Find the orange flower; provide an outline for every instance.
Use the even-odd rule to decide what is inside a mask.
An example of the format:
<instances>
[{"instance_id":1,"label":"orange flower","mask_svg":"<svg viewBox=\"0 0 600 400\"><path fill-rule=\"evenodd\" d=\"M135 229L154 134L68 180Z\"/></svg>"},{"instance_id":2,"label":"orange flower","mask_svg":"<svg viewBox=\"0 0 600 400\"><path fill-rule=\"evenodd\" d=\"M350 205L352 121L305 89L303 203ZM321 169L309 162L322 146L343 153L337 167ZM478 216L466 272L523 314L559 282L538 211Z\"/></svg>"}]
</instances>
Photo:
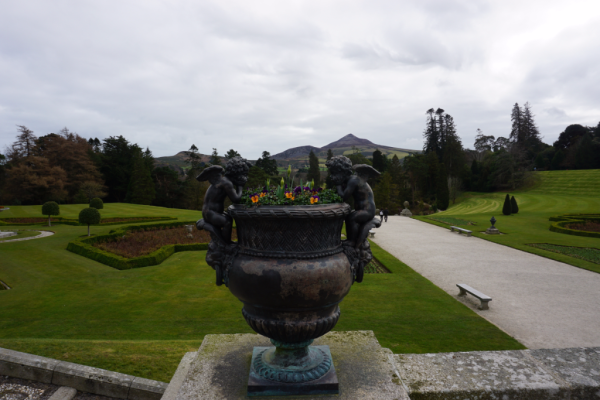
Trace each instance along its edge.
<instances>
[{"instance_id":1,"label":"orange flower","mask_svg":"<svg viewBox=\"0 0 600 400\"><path fill-rule=\"evenodd\" d=\"M253 203L257 203L259 200L259 196L257 195L255 195L251 197L251 199Z\"/></svg>"},{"instance_id":2,"label":"orange flower","mask_svg":"<svg viewBox=\"0 0 600 400\"><path fill-rule=\"evenodd\" d=\"M266 196L266 193L262 192L260 195L261 198Z\"/></svg>"}]
</instances>

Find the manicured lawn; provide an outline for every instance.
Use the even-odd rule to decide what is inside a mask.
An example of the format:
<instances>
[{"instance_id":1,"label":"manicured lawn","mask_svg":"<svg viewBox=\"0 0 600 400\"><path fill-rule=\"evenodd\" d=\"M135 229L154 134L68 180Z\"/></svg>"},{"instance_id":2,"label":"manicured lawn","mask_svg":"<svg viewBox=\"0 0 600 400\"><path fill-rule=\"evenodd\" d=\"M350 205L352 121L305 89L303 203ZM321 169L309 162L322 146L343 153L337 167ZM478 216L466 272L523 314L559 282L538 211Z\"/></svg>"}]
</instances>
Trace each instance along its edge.
<instances>
[{"instance_id":1,"label":"manicured lawn","mask_svg":"<svg viewBox=\"0 0 600 400\"><path fill-rule=\"evenodd\" d=\"M69 241L87 233L87 227L58 225L51 228L57 234L46 238L20 242L0 244L0 278L14 289L0 291L0 346L17 350L168 382L184 352L196 350L207 333L252 333L241 314L242 305L225 286L217 287L214 283L214 271L204 262L205 252L177 252L160 265L120 271L69 252L65 249ZM342 314L336 330L373 330L382 345L396 352L435 352L481 350L520 349L522 345L377 246L372 243L374 255L393 273L366 275L363 283L354 285L350 293L341 304ZM123 204L105 204L102 215L108 217L173 216L183 220L198 220L200 212ZM41 207L22 206L3 212L2 217L37 216ZM75 216L83 206L61 206L61 215L65 217ZM106 234L114 226L92 227L92 233Z\"/></svg>"},{"instance_id":2,"label":"manicured lawn","mask_svg":"<svg viewBox=\"0 0 600 400\"><path fill-rule=\"evenodd\" d=\"M40 235L39 231L19 230L14 229L13 232L16 231L17 235L12 236L3 238L0 238L0 242L3 241L9 240L20 239Z\"/></svg>"},{"instance_id":3,"label":"manicured lawn","mask_svg":"<svg viewBox=\"0 0 600 400\"><path fill-rule=\"evenodd\" d=\"M600 265L564 254L530 246L528 245L542 243L556 245L595 248L600 249L600 239L570 235L549 231L550 217L569 213L600 213L600 170L582 170L580 171L557 171L539 172L540 184L533 189L509 193L518 201L519 213L508 216L502 215L502 206L506 192L488 193L467 193L446 211L435 214L433 218L457 218L475 222L476 226L468 227L473 231L473 235L481 238L593 271L600 272ZM486 235L482 233L491 225L489 221L493 215L497 221L495 225L504 235ZM448 228L450 226L419 215L417 219Z\"/></svg>"}]
</instances>

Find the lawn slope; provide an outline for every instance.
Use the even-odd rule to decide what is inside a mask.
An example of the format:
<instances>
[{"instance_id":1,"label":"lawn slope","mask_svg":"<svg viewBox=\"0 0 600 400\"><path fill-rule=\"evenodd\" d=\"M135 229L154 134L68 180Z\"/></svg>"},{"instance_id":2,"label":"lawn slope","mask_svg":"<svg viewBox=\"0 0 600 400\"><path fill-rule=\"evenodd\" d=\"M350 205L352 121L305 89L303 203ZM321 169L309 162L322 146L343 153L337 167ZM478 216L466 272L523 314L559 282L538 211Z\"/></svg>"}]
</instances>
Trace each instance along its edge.
<instances>
[{"instance_id":1,"label":"lawn slope","mask_svg":"<svg viewBox=\"0 0 600 400\"><path fill-rule=\"evenodd\" d=\"M214 271L206 264L204 251L176 253L161 264L156 266L120 271L67 251L67 242L87 233L87 227L61 225L50 228L57 233L47 238L0 244L0 278L13 289L0 291L0 346L17 350L168 382L183 354L198 348L205 334L236 333L253 333L240 314L242 305L225 286L217 287L214 282ZM355 285L341 305L342 316L335 330L373 330L382 345L396 352L430 352L519 349L522 345L374 244L373 253L394 273L367 275L363 283ZM200 219L200 212L123 204L106 204L103 215L114 217L135 216L173 216L183 220ZM13 207L4 217L37 216L40 207ZM61 206L61 214L66 217L78 214L82 206ZM110 226L92 226L92 233L103 234L114 228Z\"/></svg>"},{"instance_id":2,"label":"lawn slope","mask_svg":"<svg viewBox=\"0 0 600 400\"><path fill-rule=\"evenodd\" d=\"M475 236L491 241L600 273L600 265L563 254L529 246L533 243L543 243L567 246L600 248L600 239L568 235L549 231L550 217L569 213L600 213L600 170L584 170L582 171L559 171L537 172L539 184L533 189L513 192L519 206L519 213L508 216L502 215L502 207L506 192L486 193L469 192L464 194L458 203L432 217L447 216L475 222L475 226L469 227ZM496 226L504 235L484 235L485 229L491 225L489 221L493 215L497 219ZM416 218L433 224L449 228L449 225L435 221L428 217L420 216Z\"/></svg>"}]
</instances>

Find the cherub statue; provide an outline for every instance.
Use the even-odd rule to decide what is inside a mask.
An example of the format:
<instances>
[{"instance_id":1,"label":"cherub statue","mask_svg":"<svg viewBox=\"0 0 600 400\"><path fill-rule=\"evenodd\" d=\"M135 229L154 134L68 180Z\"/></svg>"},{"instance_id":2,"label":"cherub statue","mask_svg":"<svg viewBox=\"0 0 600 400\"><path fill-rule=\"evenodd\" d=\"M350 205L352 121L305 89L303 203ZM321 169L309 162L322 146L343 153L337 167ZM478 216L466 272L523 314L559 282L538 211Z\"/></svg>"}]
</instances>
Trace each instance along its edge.
<instances>
[{"instance_id":1,"label":"cherub statue","mask_svg":"<svg viewBox=\"0 0 600 400\"><path fill-rule=\"evenodd\" d=\"M330 171L332 181L336 184L338 193L345 201L353 196L355 209L346 219L346 231L348 240L356 248L360 247L366 239L371 228L381 226L381 221L375 218L375 210L374 195L366 179L379 176L381 174L372 167L364 164L352 165L351 161L345 156L336 156L326 162L326 164ZM353 174L353 170L357 173Z\"/></svg>"},{"instance_id":2,"label":"cherub statue","mask_svg":"<svg viewBox=\"0 0 600 400\"><path fill-rule=\"evenodd\" d=\"M379 172L370 166L363 164L353 166L350 160L344 156L336 156L326 162L332 180L337 187L337 192L346 202L351 196L354 200L355 209L345 218L347 239L344 243L344 251L351 263L356 282L362 282L364 266L373 259L367 237L370 229L381 227L381 220L375 217L375 206L373 193L366 179L379 176Z\"/></svg>"},{"instance_id":3,"label":"cherub statue","mask_svg":"<svg viewBox=\"0 0 600 400\"><path fill-rule=\"evenodd\" d=\"M204 169L196 179L199 181L209 181L211 185L206 192L202 210L203 218L196 223L198 229L204 229L214 234L225 244L231 244L231 237L233 221L231 217L224 212L224 202L227 196L234 203L240 202L243 187L247 181L250 164L244 159L240 157L234 157L227 162L225 172L222 166L215 165Z\"/></svg>"},{"instance_id":4,"label":"cherub statue","mask_svg":"<svg viewBox=\"0 0 600 400\"><path fill-rule=\"evenodd\" d=\"M203 170L196 180L201 181L209 181L211 185L206 193L202 210L203 218L196 222L196 227L200 230L204 229L210 233L212 239L207 252L206 261L217 273L217 285L221 285L224 281L227 285L227 268L237 252L237 245L231 241L233 221L232 217L224 212L224 203L227 196L234 203L240 202L243 187L247 181L250 164L244 159L240 157L234 157L227 162L225 171L222 166L211 166Z\"/></svg>"}]
</instances>

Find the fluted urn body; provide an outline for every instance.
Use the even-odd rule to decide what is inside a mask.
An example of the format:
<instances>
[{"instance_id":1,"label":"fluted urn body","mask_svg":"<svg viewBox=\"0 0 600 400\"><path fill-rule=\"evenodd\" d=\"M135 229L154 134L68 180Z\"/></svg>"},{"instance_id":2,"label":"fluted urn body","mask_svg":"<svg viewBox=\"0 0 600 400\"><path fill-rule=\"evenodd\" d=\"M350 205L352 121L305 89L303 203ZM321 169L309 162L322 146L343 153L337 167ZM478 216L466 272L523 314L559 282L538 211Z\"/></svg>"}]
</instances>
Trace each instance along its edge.
<instances>
[{"instance_id":1,"label":"fluted urn body","mask_svg":"<svg viewBox=\"0 0 600 400\"><path fill-rule=\"evenodd\" d=\"M247 322L256 332L269 338L280 347L297 348L307 346L312 340L325 334L334 327L340 317L339 304L349 291L353 281L351 266L342 248L341 233L344 219L351 211L347 203L336 204L301 206L262 206L253 208L240 205L230 205L228 212L235 220L238 238L238 252L227 272L227 281L230 291L244 304L242 312Z\"/></svg>"}]
</instances>

